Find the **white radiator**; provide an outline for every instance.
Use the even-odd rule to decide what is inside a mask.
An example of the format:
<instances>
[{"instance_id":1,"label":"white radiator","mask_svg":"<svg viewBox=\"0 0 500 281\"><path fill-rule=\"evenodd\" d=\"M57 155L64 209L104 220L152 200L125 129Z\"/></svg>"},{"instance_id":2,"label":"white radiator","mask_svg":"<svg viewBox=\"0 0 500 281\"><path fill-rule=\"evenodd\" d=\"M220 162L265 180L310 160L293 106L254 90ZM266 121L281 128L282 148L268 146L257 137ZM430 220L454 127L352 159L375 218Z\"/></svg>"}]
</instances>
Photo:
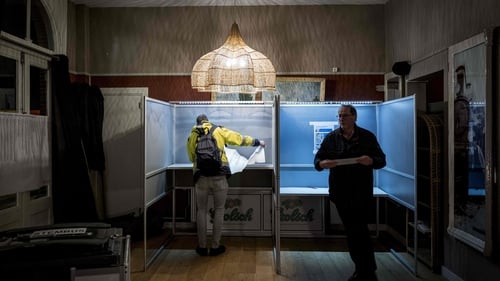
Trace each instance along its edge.
<instances>
[{"instance_id":1,"label":"white radiator","mask_svg":"<svg viewBox=\"0 0 500 281\"><path fill-rule=\"evenodd\" d=\"M36 189L51 182L51 176L49 146L49 118L46 116L35 116L22 114L0 113L0 195L4 195Z\"/></svg>"}]
</instances>

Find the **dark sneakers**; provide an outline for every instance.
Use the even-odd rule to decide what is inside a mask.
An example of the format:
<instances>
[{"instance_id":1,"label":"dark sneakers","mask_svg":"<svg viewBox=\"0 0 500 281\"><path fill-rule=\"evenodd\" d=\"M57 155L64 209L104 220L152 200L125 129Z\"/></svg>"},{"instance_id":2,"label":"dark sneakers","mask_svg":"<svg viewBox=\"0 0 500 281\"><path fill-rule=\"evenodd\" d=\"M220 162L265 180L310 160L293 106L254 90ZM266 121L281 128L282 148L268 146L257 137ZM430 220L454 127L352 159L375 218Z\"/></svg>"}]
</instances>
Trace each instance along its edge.
<instances>
[{"instance_id":1,"label":"dark sneakers","mask_svg":"<svg viewBox=\"0 0 500 281\"><path fill-rule=\"evenodd\" d=\"M359 272L354 272L354 274L347 280L350 281L378 281L376 274L373 272L365 274L357 273Z\"/></svg>"},{"instance_id":2,"label":"dark sneakers","mask_svg":"<svg viewBox=\"0 0 500 281\"><path fill-rule=\"evenodd\" d=\"M197 253L201 256L208 256L208 249L206 248L200 248L199 245L196 249L196 253Z\"/></svg>"},{"instance_id":3,"label":"dark sneakers","mask_svg":"<svg viewBox=\"0 0 500 281\"><path fill-rule=\"evenodd\" d=\"M216 256L221 254L225 252L226 250L225 246L221 245L217 248L213 248L208 251L208 248L202 248L198 246L196 249L196 253L201 256Z\"/></svg>"},{"instance_id":4,"label":"dark sneakers","mask_svg":"<svg viewBox=\"0 0 500 281\"><path fill-rule=\"evenodd\" d=\"M221 245L220 244L218 248L214 248L210 249L210 253L208 254L211 256L216 256L221 254L225 252L226 249L225 246Z\"/></svg>"}]
</instances>

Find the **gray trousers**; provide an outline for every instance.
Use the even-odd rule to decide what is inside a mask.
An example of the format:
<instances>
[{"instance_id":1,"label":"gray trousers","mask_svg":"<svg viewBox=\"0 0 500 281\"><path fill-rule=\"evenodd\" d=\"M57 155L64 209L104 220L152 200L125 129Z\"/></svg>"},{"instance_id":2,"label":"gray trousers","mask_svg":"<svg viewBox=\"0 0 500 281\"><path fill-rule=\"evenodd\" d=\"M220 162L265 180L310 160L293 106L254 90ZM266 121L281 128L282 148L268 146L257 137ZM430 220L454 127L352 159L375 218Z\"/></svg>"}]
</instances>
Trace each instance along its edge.
<instances>
[{"instance_id":1,"label":"gray trousers","mask_svg":"<svg viewBox=\"0 0 500 281\"><path fill-rule=\"evenodd\" d=\"M196 192L197 212L197 224L198 246L202 248L207 248L207 219L209 218L208 201L209 193L213 194L214 204L214 209L211 213L213 221L213 228L211 248L218 248L220 244L225 205L228 189L228 184L226 176L219 176L207 177L201 176L195 185Z\"/></svg>"}]
</instances>

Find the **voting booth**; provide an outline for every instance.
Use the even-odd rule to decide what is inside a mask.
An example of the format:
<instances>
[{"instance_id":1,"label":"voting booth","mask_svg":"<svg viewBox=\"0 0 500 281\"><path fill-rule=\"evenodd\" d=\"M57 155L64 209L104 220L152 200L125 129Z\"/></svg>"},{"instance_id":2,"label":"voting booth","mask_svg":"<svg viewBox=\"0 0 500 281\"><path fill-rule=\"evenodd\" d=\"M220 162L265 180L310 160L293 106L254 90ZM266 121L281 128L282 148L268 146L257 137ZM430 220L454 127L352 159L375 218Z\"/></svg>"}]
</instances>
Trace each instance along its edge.
<instances>
[{"instance_id":1,"label":"voting booth","mask_svg":"<svg viewBox=\"0 0 500 281\"><path fill-rule=\"evenodd\" d=\"M188 158L185 146L197 116L203 113L213 123L265 141L266 146L259 151L254 147L229 147L229 154L234 153L240 161L239 166L228 180L230 185L224 217L223 235L273 237L275 261L279 272L280 237L289 236L313 237L327 235L329 225L335 223L328 197L328 170L319 172L314 169L313 158L324 136L339 126L336 116L342 102L280 102L278 96L272 101L230 102L164 102L143 96L143 150L144 184L139 187L144 199L138 206L145 209L167 195L172 193L172 226L174 234L182 233L179 224L195 226L196 216L195 192L192 176L192 164ZM378 228L379 198L386 197L414 211L416 199L415 184L415 136L416 120L415 97L412 96L384 103L372 102L352 102L358 113L357 124L369 130L376 135L387 157L387 166L374 172L374 195L377 200L377 232ZM122 173L120 181L125 182L128 175ZM180 218L176 212L183 210L184 217ZM132 197L129 201L133 202L138 198ZM133 196L138 192L129 192ZM210 213L207 221L211 222ZM183 198L178 197L182 192Z\"/></svg>"}]
</instances>

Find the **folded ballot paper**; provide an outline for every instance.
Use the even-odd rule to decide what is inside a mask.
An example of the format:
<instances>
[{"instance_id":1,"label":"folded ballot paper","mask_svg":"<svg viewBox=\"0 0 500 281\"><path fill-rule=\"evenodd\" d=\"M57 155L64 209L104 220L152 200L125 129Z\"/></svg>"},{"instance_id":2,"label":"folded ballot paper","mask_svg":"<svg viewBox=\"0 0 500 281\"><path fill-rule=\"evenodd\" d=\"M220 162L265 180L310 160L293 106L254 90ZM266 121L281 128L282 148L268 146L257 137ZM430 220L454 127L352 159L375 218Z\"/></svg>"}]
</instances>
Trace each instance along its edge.
<instances>
[{"instance_id":1,"label":"folded ballot paper","mask_svg":"<svg viewBox=\"0 0 500 281\"><path fill-rule=\"evenodd\" d=\"M248 160L248 164L264 163L266 162L265 157L265 151L263 147L262 146L258 146L251 156L250 156Z\"/></svg>"},{"instance_id":2,"label":"folded ballot paper","mask_svg":"<svg viewBox=\"0 0 500 281\"><path fill-rule=\"evenodd\" d=\"M337 163L337 166L343 165L347 165L356 164L358 163L359 156L358 158L348 158L340 159L336 159Z\"/></svg>"},{"instance_id":3,"label":"folded ballot paper","mask_svg":"<svg viewBox=\"0 0 500 281\"><path fill-rule=\"evenodd\" d=\"M265 150L259 146L248 159L238 153L236 149L226 147L224 148L226 155L228 159L230 169L232 174L240 172L249 164L261 163L265 163Z\"/></svg>"}]
</instances>

